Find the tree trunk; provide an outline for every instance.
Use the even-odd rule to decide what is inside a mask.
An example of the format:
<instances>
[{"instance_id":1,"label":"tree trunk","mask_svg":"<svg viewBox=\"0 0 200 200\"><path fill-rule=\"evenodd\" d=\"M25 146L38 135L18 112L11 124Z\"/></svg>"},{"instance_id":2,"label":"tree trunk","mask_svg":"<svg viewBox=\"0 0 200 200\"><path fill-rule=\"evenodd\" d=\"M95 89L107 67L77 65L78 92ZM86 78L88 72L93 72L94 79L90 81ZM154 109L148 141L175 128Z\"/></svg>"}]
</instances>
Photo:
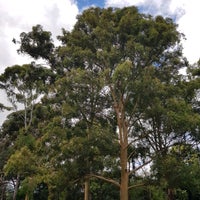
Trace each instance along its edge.
<instances>
[{"instance_id":1,"label":"tree trunk","mask_svg":"<svg viewBox=\"0 0 200 200\"><path fill-rule=\"evenodd\" d=\"M127 152L128 144L128 124L126 120L125 108L124 103L125 100L124 99L122 94L120 98L117 98L117 96L111 87L112 96L114 100L114 108L116 113L117 119L117 123L119 131L120 150L120 162L121 172L120 191L120 200L128 200L128 190L129 178L128 163L128 150ZM117 99L120 99L118 102Z\"/></svg>"},{"instance_id":2,"label":"tree trunk","mask_svg":"<svg viewBox=\"0 0 200 200\"><path fill-rule=\"evenodd\" d=\"M29 200L28 194L27 195L26 193L25 200Z\"/></svg>"},{"instance_id":3,"label":"tree trunk","mask_svg":"<svg viewBox=\"0 0 200 200\"><path fill-rule=\"evenodd\" d=\"M168 200L174 200L174 190L170 188L169 187L167 193L168 197Z\"/></svg>"},{"instance_id":4,"label":"tree trunk","mask_svg":"<svg viewBox=\"0 0 200 200\"><path fill-rule=\"evenodd\" d=\"M19 186L20 179L20 175L18 173L15 186L14 188L13 199L14 200L16 200L16 198Z\"/></svg>"},{"instance_id":5,"label":"tree trunk","mask_svg":"<svg viewBox=\"0 0 200 200\"><path fill-rule=\"evenodd\" d=\"M0 196L0 200L6 200L6 184L4 183L2 183L1 188Z\"/></svg>"},{"instance_id":6,"label":"tree trunk","mask_svg":"<svg viewBox=\"0 0 200 200\"><path fill-rule=\"evenodd\" d=\"M89 200L89 179L86 179L84 185L84 200Z\"/></svg>"},{"instance_id":7,"label":"tree trunk","mask_svg":"<svg viewBox=\"0 0 200 200\"><path fill-rule=\"evenodd\" d=\"M120 200L128 200L128 188L129 176L127 168L127 147L123 147L122 145L121 150L120 156L121 170L121 176L120 193Z\"/></svg>"},{"instance_id":8,"label":"tree trunk","mask_svg":"<svg viewBox=\"0 0 200 200\"><path fill-rule=\"evenodd\" d=\"M2 172L0 179L0 191L1 189L0 194L0 200L6 200L6 182L5 182L3 173Z\"/></svg>"}]
</instances>

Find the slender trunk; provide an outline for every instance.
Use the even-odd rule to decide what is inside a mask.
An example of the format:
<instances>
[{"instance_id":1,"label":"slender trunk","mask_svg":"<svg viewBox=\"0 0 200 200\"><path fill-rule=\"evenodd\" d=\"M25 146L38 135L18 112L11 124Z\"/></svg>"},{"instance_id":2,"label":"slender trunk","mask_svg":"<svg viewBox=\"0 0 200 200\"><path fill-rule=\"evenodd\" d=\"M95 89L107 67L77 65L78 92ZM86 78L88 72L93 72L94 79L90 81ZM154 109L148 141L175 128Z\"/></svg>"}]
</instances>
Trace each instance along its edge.
<instances>
[{"instance_id":1,"label":"slender trunk","mask_svg":"<svg viewBox=\"0 0 200 200\"><path fill-rule=\"evenodd\" d=\"M89 194L90 190L89 185L90 183L89 178L86 177L85 179L84 186L84 200L89 200ZM89 142L90 136L90 126L88 123L87 134L87 138ZM86 165L89 170L89 161L87 156L86 161Z\"/></svg>"},{"instance_id":2,"label":"slender trunk","mask_svg":"<svg viewBox=\"0 0 200 200\"><path fill-rule=\"evenodd\" d=\"M1 188L1 194L0 192L1 195L0 200L6 200L6 184L2 183Z\"/></svg>"},{"instance_id":3,"label":"slender trunk","mask_svg":"<svg viewBox=\"0 0 200 200\"><path fill-rule=\"evenodd\" d=\"M121 143L120 152L120 156L121 174L120 192L120 200L128 200L128 190L129 178L128 161L128 154L127 150L128 144L128 129L127 124L125 118L124 112L122 112L120 113L121 117L120 116L118 120L119 121L118 125L119 123L120 145Z\"/></svg>"},{"instance_id":4,"label":"slender trunk","mask_svg":"<svg viewBox=\"0 0 200 200\"><path fill-rule=\"evenodd\" d=\"M114 102L114 108L117 118L117 123L119 131L120 151L120 161L121 173L120 192L120 200L128 200L128 190L129 178L128 163L128 150L127 152L128 144L128 124L126 120L125 107L124 103L125 101L123 94L122 93L120 98L118 97L117 96L111 86L111 91Z\"/></svg>"},{"instance_id":5,"label":"slender trunk","mask_svg":"<svg viewBox=\"0 0 200 200\"><path fill-rule=\"evenodd\" d=\"M0 195L0 200L5 200L6 198L6 181L5 183L3 172L0 177L0 190L1 188Z\"/></svg>"},{"instance_id":6,"label":"slender trunk","mask_svg":"<svg viewBox=\"0 0 200 200\"><path fill-rule=\"evenodd\" d=\"M128 185L129 177L129 173L127 169L127 148L125 147L121 147L120 159L121 169L121 176L120 193L120 200L128 200Z\"/></svg>"},{"instance_id":7,"label":"slender trunk","mask_svg":"<svg viewBox=\"0 0 200 200\"><path fill-rule=\"evenodd\" d=\"M25 98L24 109L24 126L26 132L27 130L27 101Z\"/></svg>"},{"instance_id":8,"label":"slender trunk","mask_svg":"<svg viewBox=\"0 0 200 200\"><path fill-rule=\"evenodd\" d=\"M25 200L29 200L28 194L27 195L26 193Z\"/></svg>"},{"instance_id":9,"label":"slender trunk","mask_svg":"<svg viewBox=\"0 0 200 200\"><path fill-rule=\"evenodd\" d=\"M170 188L168 188L167 194L168 192L167 196L168 194L168 200L174 200L174 190Z\"/></svg>"},{"instance_id":10,"label":"slender trunk","mask_svg":"<svg viewBox=\"0 0 200 200\"><path fill-rule=\"evenodd\" d=\"M89 200L89 179L86 179L84 185L84 200Z\"/></svg>"},{"instance_id":11,"label":"slender trunk","mask_svg":"<svg viewBox=\"0 0 200 200\"><path fill-rule=\"evenodd\" d=\"M16 198L19 186L20 179L20 175L18 173L15 186L14 188L13 199L14 200L16 200Z\"/></svg>"}]
</instances>

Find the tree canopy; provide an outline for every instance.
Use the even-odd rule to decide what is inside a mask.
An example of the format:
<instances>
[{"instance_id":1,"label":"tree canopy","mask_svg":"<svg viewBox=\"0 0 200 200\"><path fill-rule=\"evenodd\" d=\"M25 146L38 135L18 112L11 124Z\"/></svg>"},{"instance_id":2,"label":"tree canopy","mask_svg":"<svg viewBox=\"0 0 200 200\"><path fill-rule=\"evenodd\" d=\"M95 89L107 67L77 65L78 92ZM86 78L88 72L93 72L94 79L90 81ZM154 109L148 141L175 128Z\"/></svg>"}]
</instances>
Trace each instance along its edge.
<instances>
[{"instance_id":1,"label":"tree canopy","mask_svg":"<svg viewBox=\"0 0 200 200\"><path fill-rule=\"evenodd\" d=\"M2 185L2 198L8 198L11 193L14 199L82 199L86 200L93 199L118 199L122 200L135 199L194 199L200 197L199 188L199 124L200 120L199 109L199 75L198 64L190 67L182 52L181 40L182 34L177 30L177 26L171 19L160 16L153 17L139 12L136 7L127 7L122 9L110 8L89 8L79 15L72 31L63 30L62 35L57 37L61 42L60 46L55 47L50 32L44 30L41 25L35 25L29 33L21 33L19 42L20 46L18 52L29 55L35 61L22 66L17 65L6 68L5 72L0 76L0 87L5 90L10 101L15 109L8 117L2 126L0 147L2 150L0 155L2 160L1 170L5 181ZM36 63L40 57L48 62L48 68ZM13 195L5 186L7 182L13 181ZM186 67L188 70L186 75L180 74L179 70ZM16 108L20 103L24 105L20 111Z\"/></svg>"}]
</instances>

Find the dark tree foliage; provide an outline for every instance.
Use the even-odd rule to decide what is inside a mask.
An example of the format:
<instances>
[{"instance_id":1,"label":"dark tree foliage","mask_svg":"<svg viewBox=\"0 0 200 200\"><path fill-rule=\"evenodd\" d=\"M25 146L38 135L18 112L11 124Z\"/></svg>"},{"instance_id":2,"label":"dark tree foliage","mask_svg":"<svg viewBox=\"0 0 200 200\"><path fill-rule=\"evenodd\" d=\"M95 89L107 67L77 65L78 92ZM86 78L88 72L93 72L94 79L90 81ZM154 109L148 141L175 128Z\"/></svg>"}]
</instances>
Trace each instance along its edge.
<instances>
[{"instance_id":1,"label":"dark tree foliage","mask_svg":"<svg viewBox=\"0 0 200 200\"><path fill-rule=\"evenodd\" d=\"M18 51L20 53L25 53L36 59L41 58L45 59L49 61L50 61L54 50L54 46L53 41L51 37L51 33L47 31L43 31L43 27L40 25L35 25L37 26L33 26L32 31L27 33L23 32L20 35L20 39L19 44L20 42L20 47Z\"/></svg>"}]
</instances>

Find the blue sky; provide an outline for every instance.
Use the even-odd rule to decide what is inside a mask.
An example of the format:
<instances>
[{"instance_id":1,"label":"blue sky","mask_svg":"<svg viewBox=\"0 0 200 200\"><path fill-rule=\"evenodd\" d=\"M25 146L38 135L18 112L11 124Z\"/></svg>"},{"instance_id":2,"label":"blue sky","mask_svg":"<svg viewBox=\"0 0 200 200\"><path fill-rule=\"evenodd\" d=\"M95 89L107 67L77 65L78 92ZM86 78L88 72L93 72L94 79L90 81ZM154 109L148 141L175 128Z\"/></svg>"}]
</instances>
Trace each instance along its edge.
<instances>
[{"instance_id":1,"label":"blue sky","mask_svg":"<svg viewBox=\"0 0 200 200\"><path fill-rule=\"evenodd\" d=\"M200 30L198 26L200 17L199 6L199 0L5 0L0 0L0 11L1 15L0 22L0 45L2 50L0 52L0 73L2 73L6 67L18 64L30 63L30 58L25 56L19 55L16 53L17 47L12 42L12 38L19 38L20 33L30 31L33 25L40 24L44 27L44 29L52 32L54 39L61 34L61 28L64 28L70 31L76 22L76 16L82 12L85 9L91 6L108 7L117 7L122 8L122 7L135 5L143 12L153 15L161 15L175 19L179 27L177 28L184 34L187 39L182 41L184 54L191 64L196 62L200 57ZM0 94L0 102L5 103L6 101L5 96ZM0 114L0 124L2 120L1 113Z\"/></svg>"}]
</instances>

